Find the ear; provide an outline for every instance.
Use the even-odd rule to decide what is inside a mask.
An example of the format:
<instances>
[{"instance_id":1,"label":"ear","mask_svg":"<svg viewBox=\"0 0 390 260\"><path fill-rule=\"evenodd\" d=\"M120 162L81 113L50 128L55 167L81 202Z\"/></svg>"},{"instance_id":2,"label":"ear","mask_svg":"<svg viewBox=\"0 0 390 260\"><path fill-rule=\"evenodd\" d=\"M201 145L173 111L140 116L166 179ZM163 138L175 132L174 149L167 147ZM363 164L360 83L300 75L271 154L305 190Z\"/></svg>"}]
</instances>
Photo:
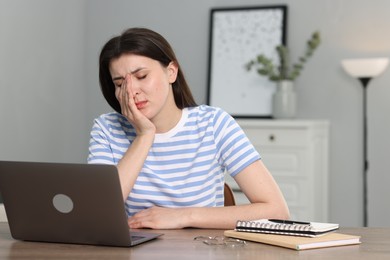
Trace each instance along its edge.
<instances>
[{"instance_id":1,"label":"ear","mask_svg":"<svg viewBox=\"0 0 390 260\"><path fill-rule=\"evenodd\" d=\"M168 64L167 68L169 83L171 83L171 84L175 82L177 78L178 70L178 66L176 62L174 61L172 61Z\"/></svg>"}]
</instances>

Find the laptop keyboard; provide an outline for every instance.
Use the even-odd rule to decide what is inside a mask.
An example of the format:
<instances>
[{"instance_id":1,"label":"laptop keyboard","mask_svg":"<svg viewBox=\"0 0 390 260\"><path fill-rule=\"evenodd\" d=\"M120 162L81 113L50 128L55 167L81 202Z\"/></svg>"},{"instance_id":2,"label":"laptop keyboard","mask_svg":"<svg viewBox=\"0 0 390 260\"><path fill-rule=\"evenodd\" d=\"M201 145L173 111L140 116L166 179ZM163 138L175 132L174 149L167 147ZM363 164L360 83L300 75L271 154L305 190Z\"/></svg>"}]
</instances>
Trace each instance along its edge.
<instances>
[{"instance_id":1,"label":"laptop keyboard","mask_svg":"<svg viewBox=\"0 0 390 260\"><path fill-rule=\"evenodd\" d=\"M131 235L131 239L132 241L136 241L145 238L142 236L135 236Z\"/></svg>"}]
</instances>

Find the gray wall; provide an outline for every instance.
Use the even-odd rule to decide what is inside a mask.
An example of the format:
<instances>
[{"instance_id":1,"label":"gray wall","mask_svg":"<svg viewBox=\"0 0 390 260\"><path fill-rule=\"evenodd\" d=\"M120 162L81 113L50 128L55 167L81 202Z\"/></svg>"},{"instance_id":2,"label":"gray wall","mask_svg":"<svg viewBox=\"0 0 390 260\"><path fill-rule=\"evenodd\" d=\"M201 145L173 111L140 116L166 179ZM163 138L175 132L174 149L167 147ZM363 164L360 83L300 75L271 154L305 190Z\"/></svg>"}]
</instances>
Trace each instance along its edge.
<instances>
[{"instance_id":1,"label":"gray wall","mask_svg":"<svg viewBox=\"0 0 390 260\"><path fill-rule=\"evenodd\" d=\"M211 7L248 6L287 3L289 8L288 29L288 42L294 58L301 54L306 40L314 30L321 30L323 43L296 83L298 91L298 117L305 119L328 119L331 123L330 158L330 220L345 226L362 226L362 90L358 82L345 74L339 65L342 58L390 56L389 18L390 2L385 0L326 0L265 1L239 0L212 1L208 0L149 0L145 1L107 0L62 1L58 0L0 0L0 121L0 159L84 162L87 154L88 134L93 118L110 110L99 92L97 68L98 53L104 42L127 27L142 26L156 30L165 36L174 47L198 103L203 103L206 99L209 11ZM386 157L390 148L390 122L384 111L390 111L390 74L390 69L371 82L368 94L369 122L369 202L371 226L389 226L390 206L384 199L390 196L388 187L390 162Z\"/></svg>"},{"instance_id":2,"label":"gray wall","mask_svg":"<svg viewBox=\"0 0 390 260\"><path fill-rule=\"evenodd\" d=\"M5 160L67 161L85 162L89 126L85 123L87 115L85 64L85 24L86 2L77 0L65 1L36 0L32 1L14 0L0 0L0 149L0 159Z\"/></svg>"}]
</instances>

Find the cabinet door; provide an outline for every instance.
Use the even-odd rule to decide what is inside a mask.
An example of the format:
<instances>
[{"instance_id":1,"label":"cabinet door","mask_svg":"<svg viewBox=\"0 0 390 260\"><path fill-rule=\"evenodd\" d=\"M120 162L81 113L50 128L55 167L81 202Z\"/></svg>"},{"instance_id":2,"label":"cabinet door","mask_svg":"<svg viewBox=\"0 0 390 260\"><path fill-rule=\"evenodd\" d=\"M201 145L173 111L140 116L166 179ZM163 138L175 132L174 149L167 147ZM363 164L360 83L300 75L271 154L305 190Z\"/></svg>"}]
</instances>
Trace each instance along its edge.
<instances>
[{"instance_id":1,"label":"cabinet door","mask_svg":"<svg viewBox=\"0 0 390 260\"><path fill-rule=\"evenodd\" d=\"M327 157L322 155L326 153L327 146L321 147L326 142L319 142L314 138L316 129L321 129L320 138L327 138L327 134L323 134L323 129L307 122L300 124L298 120L295 124L289 122L285 126L276 121L275 126L268 122L264 125L257 123L246 123L241 125L244 131L262 157L262 160L273 176L278 184L285 198L290 210L291 218L296 219L316 221L327 221L327 205L321 205L322 201L328 201L322 197L327 195L327 191L323 192L327 187L325 182L325 189L319 179L323 179L327 176L317 176L325 173L322 171L317 172L317 168L327 164ZM235 193L237 204L243 204L248 203L248 200L229 175L226 179L233 189ZM321 128L327 127L327 124L319 124L326 126Z\"/></svg>"},{"instance_id":2,"label":"cabinet door","mask_svg":"<svg viewBox=\"0 0 390 260\"><path fill-rule=\"evenodd\" d=\"M291 218L296 219L307 219L314 216L313 213L313 189L311 176L308 176L305 163L307 160L307 154L304 148L285 147L278 149L265 147L262 153L262 157L265 164L277 182L285 198L290 210Z\"/></svg>"}]
</instances>

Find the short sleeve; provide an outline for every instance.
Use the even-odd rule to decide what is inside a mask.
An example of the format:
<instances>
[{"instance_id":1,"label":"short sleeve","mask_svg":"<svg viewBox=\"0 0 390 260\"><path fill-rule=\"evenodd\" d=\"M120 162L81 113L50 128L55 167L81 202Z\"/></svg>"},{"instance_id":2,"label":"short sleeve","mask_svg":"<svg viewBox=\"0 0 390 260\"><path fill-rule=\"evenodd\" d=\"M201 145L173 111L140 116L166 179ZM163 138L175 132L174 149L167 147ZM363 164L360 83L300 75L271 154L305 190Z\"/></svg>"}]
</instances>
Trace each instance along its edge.
<instances>
[{"instance_id":1,"label":"short sleeve","mask_svg":"<svg viewBox=\"0 0 390 260\"><path fill-rule=\"evenodd\" d=\"M99 119L95 119L90 135L89 147L88 162L90 164L116 164L114 158L107 133L107 132L102 121L100 117Z\"/></svg>"},{"instance_id":2,"label":"short sleeve","mask_svg":"<svg viewBox=\"0 0 390 260\"><path fill-rule=\"evenodd\" d=\"M214 134L220 162L226 169L229 174L233 177L243 170L245 168L254 162L261 159L260 154L256 150L242 129L232 116L231 117L226 111L218 109L214 118Z\"/></svg>"}]
</instances>

